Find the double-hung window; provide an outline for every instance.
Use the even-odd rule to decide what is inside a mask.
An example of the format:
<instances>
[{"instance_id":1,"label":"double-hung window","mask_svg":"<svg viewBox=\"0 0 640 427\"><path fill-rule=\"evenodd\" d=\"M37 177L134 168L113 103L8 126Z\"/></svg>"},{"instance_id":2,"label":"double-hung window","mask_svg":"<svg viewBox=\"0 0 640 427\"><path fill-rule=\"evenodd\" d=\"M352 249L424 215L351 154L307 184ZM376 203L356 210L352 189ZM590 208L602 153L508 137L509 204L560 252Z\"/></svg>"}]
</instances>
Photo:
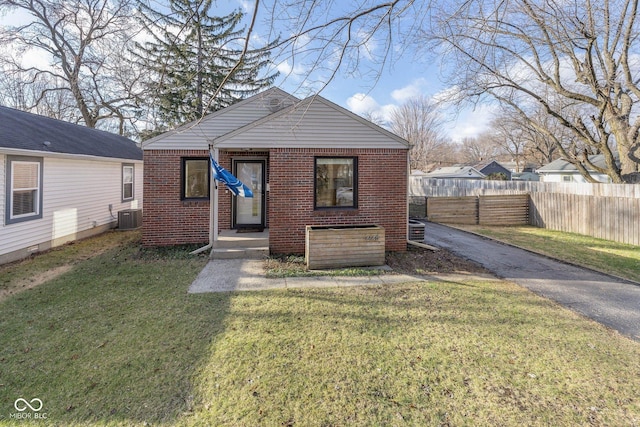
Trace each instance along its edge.
<instances>
[{"instance_id":1,"label":"double-hung window","mask_svg":"<svg viewBox=\"0 0 640 427\"><path fill-rule=\"evenodd\" d=\"M122 201L128 201L134 199L134 164L122 164Z\"/></svg>"},{"instance_id":2,"label":"double-hung window","mask_svg":"<svg viewBox=\"0 0 640 427\"><path fill-rule=\"evenodd\" d=\"M7 156L6 191L7 199L6 220L6 224L10 224L35 219L42 218L42 168L43 162L42 158L15 156Z\"/></svg>"},{"instance_id":3,"label":"double-hung window","mask_svg":"<svg viewBox=\"0 0 640 427\"><path fill-rule=\"evenodd\" d=\"M357 208L357 157L315 157L315 174L314 178L315 182L315 209L330 208Z\"/></svg>"}]
</instances>

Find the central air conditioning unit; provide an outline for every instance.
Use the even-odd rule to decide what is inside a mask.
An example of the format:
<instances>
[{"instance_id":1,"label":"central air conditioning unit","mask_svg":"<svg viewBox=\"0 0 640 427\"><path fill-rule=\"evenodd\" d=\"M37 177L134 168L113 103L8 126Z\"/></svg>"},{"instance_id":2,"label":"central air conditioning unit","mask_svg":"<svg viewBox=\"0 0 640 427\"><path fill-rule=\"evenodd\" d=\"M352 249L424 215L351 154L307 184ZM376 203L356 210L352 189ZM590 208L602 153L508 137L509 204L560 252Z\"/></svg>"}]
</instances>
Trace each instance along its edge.
<instances>
[{"instance_id":1,"label":"central air conditioning unit","mask_svg":"<svg viewBox=\"0 0 640 427\"><path fill-rule=\"evenodd\" d=\"M126 209L118 212L118 228L121 230L132 230L138 228L142 226L142 209Z\"/></svg>"},{"instance_id":2,"label":"central air conditioning unit","mask_svg":"<svg viewBox=\"0 0 640 427\"><path fill-rule=\"evenodd\" d=\"M425 237L425 224L415 220L409 220L409 240L419 242L423 242Z\"/></svg>"}]
</instances>

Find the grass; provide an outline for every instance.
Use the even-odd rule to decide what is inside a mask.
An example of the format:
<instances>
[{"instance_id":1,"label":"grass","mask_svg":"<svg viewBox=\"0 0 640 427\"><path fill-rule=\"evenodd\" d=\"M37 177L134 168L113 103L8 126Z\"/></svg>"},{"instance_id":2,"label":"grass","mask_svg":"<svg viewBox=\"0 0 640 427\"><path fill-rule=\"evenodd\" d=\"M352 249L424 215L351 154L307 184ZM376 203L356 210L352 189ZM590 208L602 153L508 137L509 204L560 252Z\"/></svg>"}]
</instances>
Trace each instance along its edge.
<instances>
[{"instance_id":1,"label":"grass","mask_svg":"<svg viewBox=\"0 0 640 427\"><path fill-rule=\"evenodd\" d=\"M141 250L136 243L125 239L121 244L97 256L75 264L71 270L35 288L8 297L0 306L0 425L121 426L164 425L172 426L373 425L556 425L639 425L640 421L640 345L510 283L500 281L420 282L391 286L188 295L185 291L207 260L186 255L187 249ZM40 398L48 421L11 419L14 400Z\"/></svg>"},{"instance_id":2,"label":"grass","mask_svg":"<svg viewBox=\"0 0 640 427\"><path fill-rule=\"evenodd\" d=\"M583 235L538 228L531 226L497 227L479 226L463 226L464 229L541 253L559 259L598 270L635 281L640 283L640 247L632 245L605 240Z\"/></svg>"},{"instance_id":3,"label":"grass","mask_svg":"<svg viewBox=\"0 0 640 427\"><path fill-rule=\"evenodd\" d=\"M128 233L114 232L102 234L99 239L89 238L49 250L46 255L38 254L22 261L0 266L0 293L6 295L27 287L37 278L45 275L52 276L51 271L62 271L82 261L122 244L139 239L139 234L135 232Z\"/></svg>"}]
</instances>

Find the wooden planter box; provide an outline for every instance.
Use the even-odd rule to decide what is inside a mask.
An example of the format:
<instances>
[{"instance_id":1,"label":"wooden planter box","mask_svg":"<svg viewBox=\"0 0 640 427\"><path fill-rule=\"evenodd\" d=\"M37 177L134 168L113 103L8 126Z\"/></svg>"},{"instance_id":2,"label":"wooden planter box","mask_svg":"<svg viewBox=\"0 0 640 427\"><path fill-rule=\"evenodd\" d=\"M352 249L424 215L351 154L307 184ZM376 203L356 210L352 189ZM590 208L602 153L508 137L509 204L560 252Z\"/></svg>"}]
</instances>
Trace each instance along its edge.
<instances>
[{"instance_id":1,"label":"wooden planter box","mask_svg":"<svg viewBox=\"0 0 640 427\"><path fill-rule=\"evenodd\" d=\"M383 227L374 225L365 225L347 226L339 225L337 226L306 226L306 236L305 257L307 268L314 269L385 265L385 231Z\"/></svg>"}]
</instances>

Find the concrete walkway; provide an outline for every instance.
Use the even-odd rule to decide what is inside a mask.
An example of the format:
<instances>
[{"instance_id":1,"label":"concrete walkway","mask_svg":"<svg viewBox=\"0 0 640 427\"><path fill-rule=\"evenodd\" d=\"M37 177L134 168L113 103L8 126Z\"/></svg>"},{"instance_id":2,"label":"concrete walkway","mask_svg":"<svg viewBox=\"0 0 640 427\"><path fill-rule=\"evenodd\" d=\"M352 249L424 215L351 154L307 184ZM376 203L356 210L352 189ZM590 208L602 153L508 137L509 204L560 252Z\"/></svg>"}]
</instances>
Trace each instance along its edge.
<instances>
[{"instance_id":1,"label":"concrete walkway","mask_svg":"<svg viewBox=\"0 0 640 427\"><path fill-rule=\"evenodd\" d=\"M427 222L425 226L425 243L444 248L462 257L477 262L500 277L518 284L590 318L616 330L640 342L640 286L635 284L587 269L571 265L453 228L438 224Z\"/></svg>"},{"instance_id":2,"label":"concrete walkway","mask_svg":"<svg viewBox=\"0 0 640 427\"><path fill-rule=\"evenodd\" d=\"M348 277L324 277L266 278L263 266L263 261L257 260L235 259L214 259L209 261L189 288L188 293L226 292L235 291L255 291L273 289L304 288L336 287L372 285L384 285L424 280L418 277L398 274L385 274L370 276Z\"/></svg>"}]
</instances>

